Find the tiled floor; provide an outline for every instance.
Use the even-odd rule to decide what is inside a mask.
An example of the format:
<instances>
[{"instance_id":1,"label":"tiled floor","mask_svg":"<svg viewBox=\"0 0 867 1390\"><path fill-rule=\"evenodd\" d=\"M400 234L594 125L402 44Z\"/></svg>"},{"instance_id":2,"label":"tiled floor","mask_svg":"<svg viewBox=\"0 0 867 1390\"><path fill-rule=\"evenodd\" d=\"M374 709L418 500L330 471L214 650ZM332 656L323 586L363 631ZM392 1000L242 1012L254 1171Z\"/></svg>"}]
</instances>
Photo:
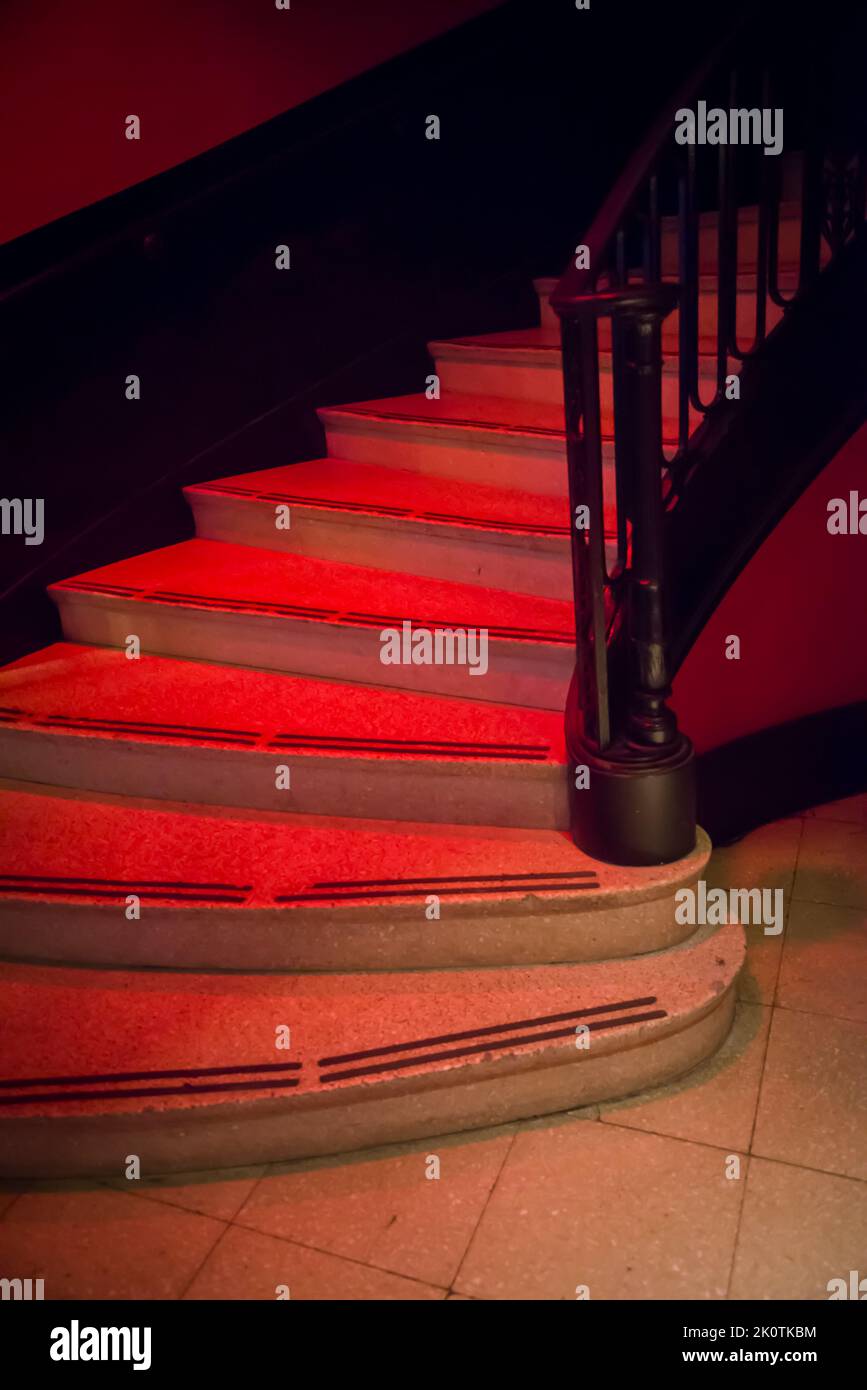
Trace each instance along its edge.
<instances>
[{"instance_id":1,"label":"tiled floor","mask_svg":"<svg viewBox=\"0 0 867 1390\"><path fill-rule=\"evenodd\" d=\"M0 1258L21 1277L44 1277L46 1297L210 1299L574 1299L585 1290L595 1299L824 1299L829 1279L867 1272L867 796L757 830L736 846L715 852L708 878L725 887L783 887L787 926L778 938L748 926L749 955L735 1028L717 1057L684 1079L637 1098L467 1136L450 1136L345 1158L158 1180L0 1190Z\"/></svg>"}]
</instances>

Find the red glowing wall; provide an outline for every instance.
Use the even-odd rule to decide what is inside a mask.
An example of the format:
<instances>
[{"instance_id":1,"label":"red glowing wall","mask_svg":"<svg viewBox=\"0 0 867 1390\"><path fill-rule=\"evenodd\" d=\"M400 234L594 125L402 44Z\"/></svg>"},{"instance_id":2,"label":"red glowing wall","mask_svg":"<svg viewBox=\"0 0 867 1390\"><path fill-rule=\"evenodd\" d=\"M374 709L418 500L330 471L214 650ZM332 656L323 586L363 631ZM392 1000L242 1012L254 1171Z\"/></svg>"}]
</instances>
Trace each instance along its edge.
<instances>
[{"instance_id":1,"label":"red glowing wall","mask_svg":"<svg viewBox=\"0 0 867 1390\"><path fill-rule=\"evenodd\" d=\"M278 11L273 0L149 0L144 5L105 0L5 0L0 6L0 147L4 154L3 196L0 202L0 243L13 238L191 158L496 5L496 0L291 0L291 9ZM143 137L138 142L125 139L124 118L132 113L141 117Z\"/></svg>"},{"instance_id":2,"label":"red glowing wall","mask_svg":"<svg viewBox=\"0 0 867 1390\"><path fill-rule=\"evenodd\" d=\"M701 752L762 729L867 698L867 535L830 535L827 529L829 499L848 498L851 489L867 497L867 429L866 425L856 433L786 515L742 572L694 645L675 680L673 704L681 724ZM741 660L726 659L726 638L740 636Z\"/></svg>"}]
</instances>

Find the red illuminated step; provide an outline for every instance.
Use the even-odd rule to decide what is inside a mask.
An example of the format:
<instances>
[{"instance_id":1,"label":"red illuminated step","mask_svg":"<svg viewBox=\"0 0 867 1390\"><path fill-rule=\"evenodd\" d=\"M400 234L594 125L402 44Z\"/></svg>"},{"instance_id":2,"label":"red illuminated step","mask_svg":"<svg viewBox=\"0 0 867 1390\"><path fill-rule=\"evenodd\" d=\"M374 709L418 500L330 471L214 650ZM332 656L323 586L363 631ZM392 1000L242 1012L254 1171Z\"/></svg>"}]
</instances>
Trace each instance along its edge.
<instances>
[{"instance_id":1,"label":"red illuminated step","mask_svg":"<svg viewBox=\"0 0 867 1390\"><path fill-rule=\"evenodd\" d=\"M623 961L568 966L384 974L244 975L72 970L30 965L0 966L0 1009L5 1027L0 1095L0 1176L121 1175L126 1154L137 1153L145 1173L202 1169L326 1154L508 1121L626 1095L685 1073L715 1050L731 1025L736 977L744 956L742 930L730 926L699 932L685 947Z\"/></svg>"},{"instance_id":2,"label":"red illuminated step","mask_svg":"<svg viewBox=\"0 0 867 1390\"><path fill-rule=\"evenodd\" d=\"M213 969L352 970L532 963L541 961L594 959L652 951L681 940L693 929L675 922L673 892L699 879L710 850L702 833L692 854L676 864L649 869L606 866L581 853L564 833L281 815L96 797L41 790L0 792L0 955L55 961Z\"/></svg>"},{"instance_id":3,"label":"red illuminated step","mask_svg":"<svg viewBox=\"0 0 867 1390\"><path fill-rule=\"evenodd\" d=\"M568 825L563 717L557 713L173 659L148 654L133 662L117 649L60 644L26 657L0 671L0 763L7 778L142 797L324 815L553 828ZM289 767L290 786L277 790L276 767Z\"/></svg>"},{"instance_id":4,"label":"red illuminated step","mask_svg":"<svg viewBox=\"0 0 867 1390\"><path fill-rule=\"evenodd\" d=\"M434 401L420 393L318 409L325 428L329 454L346 460L409 470L434 476L564 498L568 495L563 414L558 406L537 402L451 392Z\"/></svg>"},{"instance_id":5,"label":"red illuminated step","mask_svg":"<svg viewBox=\"0 0 867 1390\"><path fill-rule=\"evenodd\" d=\"M200 483L184 490L195 515L198 536L372 566L481 586L566 599L572 590L567 499L424 475L410 471L324 458ZM612 535L617 526L611 513L607 529Z\"/></svg>"},{"instance_id":6,"label":"red illuminated step","mask_svg":"<svg viewBox=\"0 0 867 1390\"><path fill-rule=\"evenodd\" d=\"M50 592L59 607L65 636L71 641L123 647L130 635L139 637L142 651L378 685L388 685L473 699L562 710L575 658L572 603L219 542L194 540L108 565L52 586ZM429 633L469 629L476 643L463 664L383 662L380 655L412 656L412 632ZM439 656L449 655L441 639Z\"/></svg>"},{"instance_id":7,"label":"red illuminated step","mask_svg":"<svg viewBox=\"0 0 867 1390\"><path fill-rule=\"evenodd\" d=\"M317 411L325 427L329 454L346 460L412 470L426 474L565 497L568 489L565 455L565 430L561 403L510 396L490 396L460 391L446 391L439 400L428 400L424 393L322 408ZM613 456L613 421L602 422L606 443L603 460L609 467ZM674 418L663 421L666 443L673 443L677 434Z\"/></svg>"},{"instance_id":8,"label":"red illuminated step","mask_svg":"<svg viewBox=\"0 0 867 1390\"><path fill-rule=\"evenodd\" d=\"M528 329L433 342L428 345L444 391L485 394L548 403L563 408L563 378L559 331L550 327ZM662 406L669 434L673 434L678 408L678 360L675 353L664 358L662 369ZM599 382L603 428L610 436L613 417L612 361L610 351L601 350ZM712 398L716 377L716 358L703 353L699 358L699 375L702 399ZM700 416L692 411L693 428L699 421ZM732 360L731 371L738 372L739 364Z\"/></svg>"}]
</instances>

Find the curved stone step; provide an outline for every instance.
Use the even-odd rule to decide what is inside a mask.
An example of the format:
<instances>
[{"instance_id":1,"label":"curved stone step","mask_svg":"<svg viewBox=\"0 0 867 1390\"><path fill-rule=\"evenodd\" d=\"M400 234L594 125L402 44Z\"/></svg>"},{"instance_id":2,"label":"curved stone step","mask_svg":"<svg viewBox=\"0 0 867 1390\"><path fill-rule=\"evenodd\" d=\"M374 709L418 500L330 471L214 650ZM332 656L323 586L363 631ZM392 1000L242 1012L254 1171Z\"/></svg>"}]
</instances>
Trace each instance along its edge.
<instances>
[{"instance_id":1,"label":"curved stone step","mask_svg":"<svg viewBox=\"0 0 867 1390\"><path fill-rule=\"evenodd\" d=\"M574 628L572 603L220 542L193 540L111 564L51 586L50 593L60 610L65 637L74 642L122 647L131 634L140 637L141 651L497 702L563 710L574 661ZM480 645L469 651L470 660L448 662L449 653L460 656L458 639L442 639L439 656L430 636L431 663L410 664L404 657L413 655L412 635L418 631L474 634L476 643L487 642L484 670ZM401 657L397 664L380 659L389 655Z\"/></svg>"},{"instance_id":2,"label":"curved stone step","mask_svg":"<svg viewBox=\"0 0 867 1390\"><path fill-rule=\"evenodd\" d=\"M692 927L675 922L674 892L699 880L711 848L701 831L693 855L674 864L647 869L605 865L580 852L564 833L231 812L184 806L9 789L0 792L0 956L68 963L233 970L391 970L596 960L659 950L685 939Z\"/></svg>"},{"instance_id":3,"label":"curved stone step","mask_svg":"<svg viewBox=\"0 0 867 1390\"><path fill-rule=\"evenodd\" d=\"M565 498L432 477L406 470L325 458L200 483L185 489L200 538L252 545L366 566L380 567L386 559L392 570L510 591L564 599L571 593L571 560L569 542L569 508ZM613 536L617 524L611 514L607 528Z\"/></svg>"},{"instance_id":4,"label":"curved stone step","mask_svg":"<svg viewBox=\"0 0 867 1390\"><path fill-rule=\"evenodd\" d=\"M564 829L569 823L563 717L553 712L166 658L147 654L132 662L116 649L61 643L0 669L0 764L7 778L113 794L310 815ZM289 767L289 787L277 787L276 769Z\"/></svg>"},{"instance_id":5,"label":"curved stone step","mask_svg":"<svg viewBox=\"0 0 867 1390\"><path fill-rule=\"evenodd\" d=\"M71 971L43 966L0 967L0 1004L5 1040L0 1096L0 1175L5 1177L122 1176L130 1154L139 1155L143 1174L268 1162L332 1153L529 1117L630 1094L687 1072L719 1047L731 1024L736 977L745 953L741 928L727 925L664 953L623 961L574 966L390 975L236 976Z\"/></svg>"}]
</instances>

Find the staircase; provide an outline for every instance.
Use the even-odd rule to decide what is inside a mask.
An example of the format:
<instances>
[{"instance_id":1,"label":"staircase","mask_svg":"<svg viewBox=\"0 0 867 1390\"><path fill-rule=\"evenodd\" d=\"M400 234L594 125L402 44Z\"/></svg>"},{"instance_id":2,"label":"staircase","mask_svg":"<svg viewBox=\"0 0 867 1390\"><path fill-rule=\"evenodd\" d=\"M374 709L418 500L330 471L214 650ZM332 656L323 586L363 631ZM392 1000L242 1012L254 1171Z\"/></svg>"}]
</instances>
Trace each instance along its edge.
<instances>
[{"instance_id":1,"label":"staircase","mask_svg":"<svg viewBox=\"0 0 867 1390\"><path fill-rule=\"evenodd\" d=\"M673 893L701 878L711 849L701 831L690 856L652 869L615 866L585 855L570 841L563 711L574 659L560 353L543 301L540 328L430 345L443 392L322 409L328 457L199 484L187 490L197 539L81 574L52 587L66 640L0 671L0 765L5 773L0 838L0 993L4 1062L0 1101L0 1170L9 1176L117 1172L127 1152L140 1154L145 1171L182 1170L333 1152L563 1109L639 1090L689 1070L718 1046L730 1026L743 946L740 928L697 929L676 923ZM488 666L382 664L380 634L409 620L414 628L478 628L488 632Z\"/></svg>"},{"instance_id":2,"label":"staircase","mask_svg":"<svg viewBox=\"0 0 867 1390\"><path fill-rule=\"evenodd\" d=\"M864 255L865 154L839 141L823 164L822 127L810 117L794 190L760 149L751 198L735 197L733 148L701 152L718 161L718 209L701 213L695 150L686 151L667 202L662 181L677 107L734 87L725 48L678 93L616 184L587 234L592 270L570 264L560 281L537 280L538 326L429 344L439 390L319 409L327 456L188 486L196 539L103 566L51 585L65 640L0 670L0 1176L120 1175L130 1153L152 1174L322 1155L549 1113L637 1092L686 1073L720 1046L731 1024L745 940L738 924L693 927L677 921L675 894L704 878L711 844L695 822L692 747L667 705L672 672L745 558L864 416L863 386L835 368L832 330ZM808 406L809 430L782 430L793 370L820 369L834 366L834 421L816 391ZM722 498L746 529L733 539L713 533ZM783 437L787 448L754 460L755 440ZM737 376L744 399L733 408L723 383Z\"/></svg>"}]
</instances>

